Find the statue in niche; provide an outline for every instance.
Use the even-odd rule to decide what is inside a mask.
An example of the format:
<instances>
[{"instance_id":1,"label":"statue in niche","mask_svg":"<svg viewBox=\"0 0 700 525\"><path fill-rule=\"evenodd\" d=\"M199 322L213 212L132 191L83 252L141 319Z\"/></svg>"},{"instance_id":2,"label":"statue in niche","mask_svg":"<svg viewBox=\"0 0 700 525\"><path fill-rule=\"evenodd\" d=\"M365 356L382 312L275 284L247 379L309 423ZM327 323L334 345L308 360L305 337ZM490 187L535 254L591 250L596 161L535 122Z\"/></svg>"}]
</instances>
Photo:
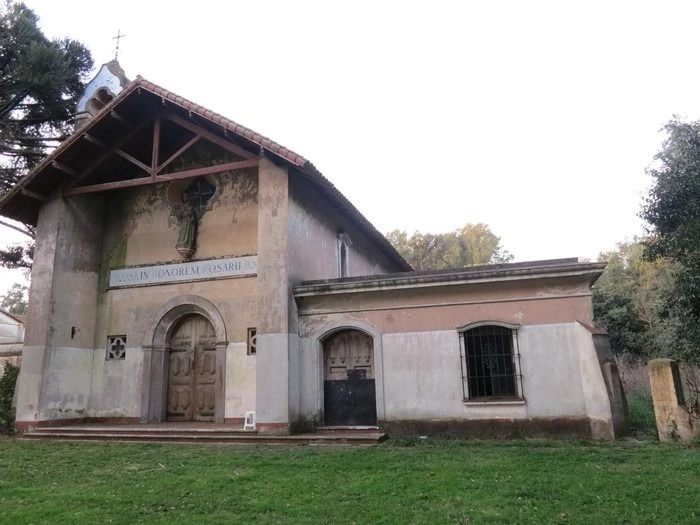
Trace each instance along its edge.
<instances>
[{"instance_id":1,"label":"statue in niche","mask_svg":"<svg viewBox=\"0 0 700 525\"><path fill-rule=\"evenodd\" d=\"M181 202L175 203L172 208L173 214L178 221L179 228L176 249L179 254L185 259L189 259L195 254L197 235L198 223L206 211L208 203L215 193L216 187L203 178L198 178L193 181L184 191L181 196Z\"/></svg>"},{"instance_id":2,"label":"statue in niche","mask_svg":"<svg viewBox=\"0 0 700 525\"><path fill-rule=\"evenodd\" d=\"M192 207L191 203L184 199L185 195L183 193L183 199L182 203L177 203L173 208L173 213L178 221L179 229L176 247L177 252L185 259L190 259L194 253L196 248L196 238L198 221L197 216Z\"/></svg>"}]
</instances>

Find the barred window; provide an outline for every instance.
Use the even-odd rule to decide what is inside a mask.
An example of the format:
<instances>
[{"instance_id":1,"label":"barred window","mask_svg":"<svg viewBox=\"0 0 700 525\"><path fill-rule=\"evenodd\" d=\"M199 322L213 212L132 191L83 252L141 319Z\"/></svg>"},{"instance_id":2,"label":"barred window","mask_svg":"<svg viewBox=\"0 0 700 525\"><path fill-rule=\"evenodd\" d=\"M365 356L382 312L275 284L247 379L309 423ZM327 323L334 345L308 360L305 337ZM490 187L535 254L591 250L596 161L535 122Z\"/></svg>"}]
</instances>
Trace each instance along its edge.
<instances>
[{"instance_id":1,"label":"barred window","mask_svg":"<svg viewBox=\"0 0 700 525\"><path fill-rule=\"evenodd\" d=\"M464 399L481 401L522 399L522 394L517 334L517 328L491 324L487 324L461 330L461 352L463 391Z\"/></svg>"}]
</instances>

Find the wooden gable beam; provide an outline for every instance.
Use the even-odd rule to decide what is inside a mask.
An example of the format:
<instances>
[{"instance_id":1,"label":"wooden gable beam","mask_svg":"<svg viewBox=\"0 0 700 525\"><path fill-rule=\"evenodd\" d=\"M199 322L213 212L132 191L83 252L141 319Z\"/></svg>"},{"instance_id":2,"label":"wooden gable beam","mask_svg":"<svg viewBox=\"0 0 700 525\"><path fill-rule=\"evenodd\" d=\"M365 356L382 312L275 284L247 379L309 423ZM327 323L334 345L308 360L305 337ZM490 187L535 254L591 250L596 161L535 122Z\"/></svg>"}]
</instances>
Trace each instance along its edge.
<instances>
[{"instance_id":1,"label":"wooden gable beam","mask_svg":"<svg viewBox=\"0 0 700 525\"><path fill-rule=\"evenodd\" d=\"M51 165L57 169L74 177L78 177L80 174L78 171L60 162L56 161L52 161Z\"/></svg>"},{"instance_id":2,"label":"wooden gable beam","mask_svg":"<svg viewBox=\"0 0 700 525\"><path fill-rule=\"evenodd\" d=\"M169 120L178 125L196 134L201 135L204 139L209 141L234 154L244 158L245 159L252 159L257 158L257 154L252 153L233 143L224 139L223 139L201 127L179 116L171 114L165 114L164 116Z\"/></svg>"},{"instance_id":3,"label":"wooden gable beam","mask_svg":"<svg viewBox=\"0 0 700 525\"><path fill-rule=\"evenodd\" d=\"M151 177L155 179L159 170L158 169L158 165L160 146L160 139L161 121L160 117L155 120L153 132L152 148L151 167L150 166L151 173Z\"/></svg>"},{"instance_id":4,"label":"wooden gable beam","mask_svg":"<svg viewBox=\"0 0 700 525\"><path fill-rule=\"evenodd\" d=\"M42 202L46 202L48 201L48 197L42 194L23 188L20 191L21 194L34 199Z\"/></svg>"},{"instance_id":5,"label":"wooden gable beam","mask_svg":"<svg viewBox=\"0 0 700 525\"><path fill-rule=\"evenodd\" d=\"M113 148L113 152L117 155L120 156L138 167L143 170L150 175L154 176L156 171L152 171L150 167L145 164L123 150L119 148ZM103 149L110 149L107 145L95 137L86 133L83 136L86 140L94 144Z\"/></svg>"},{"instance_id":6,"label":"wooden gable beam","mask_svg":"<svg viewBox=\"0 0 700 525\"><path fill-rule=\"evenodd\" d=\"M254 167L258 165L258 159L248 159L246 160L233 162L201 168L192 169L165 175L159 175L154 178L150 176L123 181L119 181L79 187L66 190L63 194L67 196L98 192L152 184L182 179L191 178L233 170Z\"/></svg>"},{"instance_id":7,"label":"wooden gable beam","mask_svg":"<svg viewBox=\"0 0 700 525\"><path fill-rule=\"evenodd\" d=\"M120 122L124 124L129 127L132 127L132 125L128 120L115 110L111 110L110 112L110 116L111 116Z\"/></svg>"},{"instance_id":8,"label":"wooden gable beam","mask_svg":"<svg viewBox=\"0 0 700 525\"><path fill-rule=\"evenodd\" d=\"M114 148L114 153L119 156L130 162L144 171L150 176L154 175L150 167L140 161L131 155L122 150L118 148Z\"/></svg>"},{"instance_id":9,"label":"wooden gable beam","mask_svg":"<svg viewBox=\"0 0 700 525\"><path fill-rule=\"evenodd\" d=\"M167 166L191 147L199 140L202 138L201 135L196 135L186 143L165 161L157 167L157 172L159 173Z\"/></svg>"},{"instance_id":10,"label":"wooden gable beam","mask_svg":"<svg viewBox=\"0 0 700 525\"><path fill-rule=\"evenodd\" d=\"M118 148L129 140L144 127L150 123L150 121L144 121L126 134L116 142L112 149L109 150L99 157L96 161L91 164L84 170L73 180L67 185L66 189L69 189L73 187L91 173L105 160L114 153Z\"/></svg>"},{"instance_id":11,"label":"wooden gable beam","mask_svg":"<svg viewBox=\"0 0 700 525\"><path fill-rule=\"evenodd\" d=\"M92 135L85 133L84 135L83 133L83 138L89 142L103 149L109 149L107 145Z\"/></svg>"}]
</instances>

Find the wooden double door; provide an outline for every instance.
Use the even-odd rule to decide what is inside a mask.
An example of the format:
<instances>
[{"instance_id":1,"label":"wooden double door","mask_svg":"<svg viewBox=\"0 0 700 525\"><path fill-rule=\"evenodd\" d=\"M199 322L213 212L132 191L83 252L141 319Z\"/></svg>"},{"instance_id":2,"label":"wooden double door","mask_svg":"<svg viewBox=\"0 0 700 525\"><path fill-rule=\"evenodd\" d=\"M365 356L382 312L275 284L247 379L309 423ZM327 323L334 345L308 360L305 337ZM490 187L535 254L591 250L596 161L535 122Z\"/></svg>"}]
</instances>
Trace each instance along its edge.
<instances>
[{"instance_id":1,"label":"wooden double door","mask_svg":"<svg viewBox=\"0 0 700 525\"><path fill-rule=\"evenodd\" d=\"M377 425L376 403L376 390L374 368L373 341L371 337L357 330L346 330L335 334L324 342L324 417L326 425L337 426L360 426Z\"/></svg>"},{"instance_id":2,"label":"wooden double door","mask_svg":"<svg viewBox=\"0 0 700 525\"><path fill-rule=\"evenodd\" d=\"M216 335L213 327L207 319L199 315L192 315L183 319L176 327L170 340L170 351L168 381L167 421L215 421L216 381Z\"/></svg>"}]
</instances>

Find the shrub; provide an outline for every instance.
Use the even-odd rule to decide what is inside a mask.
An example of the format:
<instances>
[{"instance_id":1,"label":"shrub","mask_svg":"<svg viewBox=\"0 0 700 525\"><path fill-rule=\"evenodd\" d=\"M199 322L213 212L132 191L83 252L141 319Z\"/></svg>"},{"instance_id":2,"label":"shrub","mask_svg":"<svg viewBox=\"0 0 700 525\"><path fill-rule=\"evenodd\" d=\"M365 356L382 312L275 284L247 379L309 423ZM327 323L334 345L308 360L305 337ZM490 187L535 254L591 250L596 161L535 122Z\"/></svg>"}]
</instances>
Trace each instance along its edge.
<instances>
[{"instance_id":1,"label":"shrub","mask_svg":"<svg viewBox=\"0 0 700 525\"><path fill-rule=\"evenodd\" d=\"M12 402L16 383L19 371L19 367L9 364L6 364L2 375L0 378L0 433L12 433L14 429L14 413L12 407Z\"/></svg>"}]
</instances>

